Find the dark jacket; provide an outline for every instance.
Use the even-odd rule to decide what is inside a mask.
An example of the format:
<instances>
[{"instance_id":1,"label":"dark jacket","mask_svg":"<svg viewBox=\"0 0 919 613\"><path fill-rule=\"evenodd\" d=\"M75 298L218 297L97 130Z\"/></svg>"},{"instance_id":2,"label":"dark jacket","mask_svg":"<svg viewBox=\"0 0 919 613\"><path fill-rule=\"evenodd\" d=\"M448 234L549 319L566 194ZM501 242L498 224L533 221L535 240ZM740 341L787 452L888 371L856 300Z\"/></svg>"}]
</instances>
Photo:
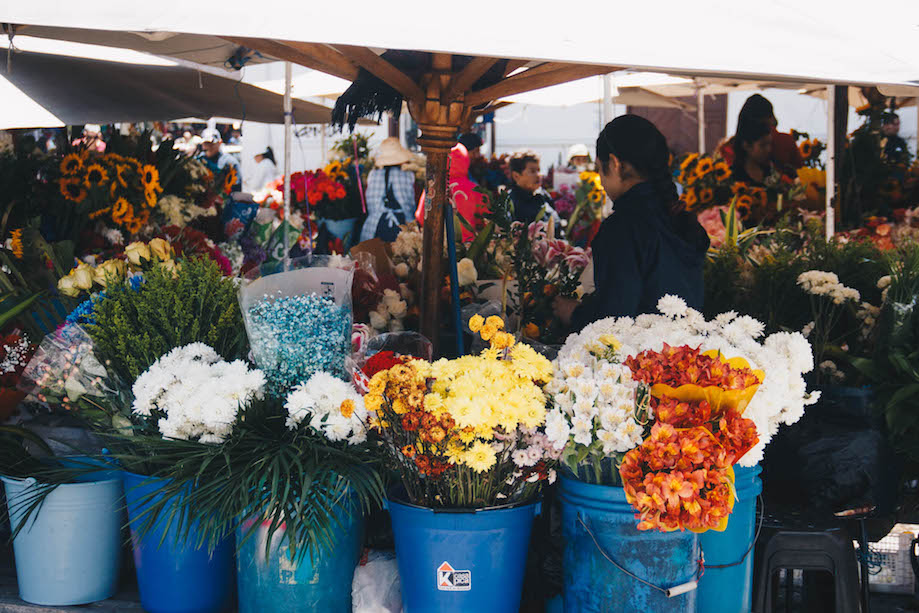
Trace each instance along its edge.
<instances>
[{"instance_id":1,"label":"dark jacket","mask_svg":"<svg viewBox=\"0 0 919 613\"><path fill-rule=\"evenodd\" d=\"M683 214L673 217L649 183L640 183L616 200L613 213L602 224L592 243L595 289L574 312L572 326L575 331L594 321L611 316L634 316L645 313L656 313L659 299L668 294L680 296L692 307L701 310L704 296L703 268L709 241L707 234L692 214Z\"/></svg>"},{"instance_id":2,"label":"dark jacket","mask_svg":"<svg viewBox=\"0 0 919 613\"><path fill-rule=\"evenodd\" d=\"M542 188L538 189L534 192L528 192L520 188L515 184L510 187L509 192L511 198L514 204L514 216L516 221L520 221L527 225L535 221L541 210L545 209L545 215L543 219L548 220L549 217L553 217L558 225L559 217L552 204L551 197Z\"/></svg>"}]
</instances>

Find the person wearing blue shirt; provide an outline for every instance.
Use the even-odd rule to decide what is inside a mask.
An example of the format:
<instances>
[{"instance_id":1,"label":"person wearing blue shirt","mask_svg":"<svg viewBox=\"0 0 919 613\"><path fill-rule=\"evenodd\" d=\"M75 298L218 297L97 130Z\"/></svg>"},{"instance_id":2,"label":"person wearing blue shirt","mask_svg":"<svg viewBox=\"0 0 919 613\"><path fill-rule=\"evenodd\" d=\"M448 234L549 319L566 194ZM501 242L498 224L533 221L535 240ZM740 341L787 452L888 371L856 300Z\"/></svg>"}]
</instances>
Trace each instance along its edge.
<instances>
[{"instance_id":1,"label":"person wearing blue shirt","mask_svg":"<svg viewBox=\"0 0 919 613\"><path fill-rule=\"evenodd\" d=\"M234 157L222 151L222 138L219 132L215 129L207 129L202 134L203 140L201 144L202 152L196 157L206 164L211 171L216 176L225 169L227 165L233 166L237 172L237 180L232 191L241 191L242 180L239 161Z\"/></svg>"}]
</instances>

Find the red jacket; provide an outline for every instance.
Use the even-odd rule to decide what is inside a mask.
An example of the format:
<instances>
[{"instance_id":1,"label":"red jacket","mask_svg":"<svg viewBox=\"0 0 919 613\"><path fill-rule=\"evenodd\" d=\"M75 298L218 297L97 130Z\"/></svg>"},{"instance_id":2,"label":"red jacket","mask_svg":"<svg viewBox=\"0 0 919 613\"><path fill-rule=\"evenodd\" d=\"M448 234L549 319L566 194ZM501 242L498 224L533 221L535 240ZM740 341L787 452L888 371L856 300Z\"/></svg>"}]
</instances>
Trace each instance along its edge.
<instances>
[{"instance_id":1,"label":"red jacket","mask_svg":"<svg viewBox=\"0 0 919 613\"><path fill-rule=\"evenodd\" d=\"M464 145L457 143L450 152L450 168L449 183L455 208L459 215L476 230L482 227L482 216L488 209L485 196L480 192L476 191L476 184L469 179L468 174L470 163L469 155ZM419 224L423 226L425 200L425 196L422 192L416 212L415 217ZM454 229L458 231L462 230L462 238L464 242L473 240L475 234L464 227Z\"/></svg>"}]
</instances>

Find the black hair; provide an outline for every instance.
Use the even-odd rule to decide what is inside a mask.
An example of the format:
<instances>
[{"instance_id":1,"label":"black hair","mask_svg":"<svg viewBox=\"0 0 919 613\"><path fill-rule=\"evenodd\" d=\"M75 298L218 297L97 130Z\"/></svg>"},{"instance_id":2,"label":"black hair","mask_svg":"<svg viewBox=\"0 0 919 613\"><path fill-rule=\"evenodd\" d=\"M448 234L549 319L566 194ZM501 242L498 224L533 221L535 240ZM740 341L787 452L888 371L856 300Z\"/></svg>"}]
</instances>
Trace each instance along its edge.
<instances>
[{"instance_id":1,"label":"black hair","mask_svg":"<svg viewBox=\"0 0 919 613\"><path fill-rule=\"evenodd\" d=\"M882 115L882 125L888 125L894 123L895 121L899 121L899 117L896 113L890 112L884 112Z\"/></svg>"},{"instance_id":2,"label":"black hair","mask_svg":"<svg viewBox=\"0 0 919 613\"><path fill-rule=\"evenodd\" d=\"M773 105L770 101L760 94L752 94L745 102L739 113L738 120L738 126L750 123L760 123L769 120L777 123L774 113Z\"/></svg>"},{"instance_id":3,"label":"black hair","mask_svg":"<svg viewBox=\"0 0 919 613\"><path fill-rule=\"evenodd\" d=\"M747 155L744 145L754 143L772 132L772 127L764 118L757 121L747 121L744 123L739 123L737 132L734 138L734 157L733 168L739 171L744 169L746 161Z\"/></svg>"},{"instance_id":4,"label":"black hair","mask_svg":"<svg viewBox=\"0 0 919 613\"><path fill-rule=\"evenodd\" d=\"M606 173L609 163L609 155L614 155L622 162L626 162L644 179L652 185L658 196L672 213L680 209L679 198L670 167L670 153L665 137L653 123L637 115L623 115L608 123L599 135L596 145L597 159Z\"/></svg>"},{"instance_id":5,"label":"black hair","mask_svg":"<svg viewBox=\"0 0 919 613\"><path fill-rule=\"evenodd\" d=\"M513 172L521 173L525 171L527 165L532 162L539 163L539 157L533 152L528 151L526 152L522 152L516 153L509 158L508 162L509 170Z\"/></svg>"},{"instance_id":6,"label":"black hair","mask_svg":"<svg viewBox=\"0 0 919 613\"><path fill-rule=\"evenodd\" d=\"M272 148L269 145L264 152L259 155L261 155L265 158L269 159L272 163L276 164L276 162Z\"/></svg>"},{"instance_id":7,"label":"black hair","mask_svg":"<svg viewBox=\"0 0 919 613\"><path fill-rule=\"evenodd\" d=\"M469 151L475 150L483 145L483 140L479 135L473 132L460 134L457 141L464 146Z\"/></svg>"}]
</instances>

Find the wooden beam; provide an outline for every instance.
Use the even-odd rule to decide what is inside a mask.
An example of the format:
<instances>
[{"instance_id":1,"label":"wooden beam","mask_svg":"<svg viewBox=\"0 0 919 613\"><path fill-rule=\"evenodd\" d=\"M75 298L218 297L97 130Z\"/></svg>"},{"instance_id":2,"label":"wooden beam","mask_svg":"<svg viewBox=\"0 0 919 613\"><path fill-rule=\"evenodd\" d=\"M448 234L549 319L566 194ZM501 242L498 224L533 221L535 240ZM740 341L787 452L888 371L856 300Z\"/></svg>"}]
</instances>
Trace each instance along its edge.
<instances>
[{"instance_id":1,"label":"wooden beam","mask_svg":"<svg viewBox=\"0 0 919 613\"><path fill-rule=\"evenodd\" d=\"M288 61L351 81L357 77L357 67L350 63L346 58L342 57L349 64L332 65L322 59L278 41L267 39L239 37L223 37L228 41L260 52L279 59Z\"/></svg>"},{"instance_id":2,"label":"wooden beam","mask_svg":"<svg viewBox=\"0 0 919 613\"><path fill-rule=\"evenodd\" d=\"M614 71L614 68L599 66L571 65L548 72L528 76L528 71L509 77L494 85L478 91L467 94L465 100L467 105L475 106L508 96L584 78Z\"/></svg>"},{"instance_id":3,"label":"wooden beam","mask_svg":"<svg viewBox=\"0 0 919 613\"><path fill-rule=\"evenodd\" d=\"M473 116L475 117L499 110L514 103L507 101L501 101L488 105L487 107L477 110L473 111Z\"/></svg>"},{"instance_id":4,"label":"wooden beam","mask_svg":"<svg viewBox=\"0 0 919 613\"><path fill-rule=\"evenodd\" d=\"M442 104L448 104L466 91L498 62L496 58L480 57L474 57L461 71L453 76L448 86L442 95L441 100Z\"/></svg>"},{"instance_id":5,"label":"wooden beam","mask_svg":"<svg viewBox=\"0 0 919 613\"><path fill-rule=\"evenodd\" d=\"M527 60L508 60L504 72L504 76L507 77L511 73L520 68L525 66L530 62Z\"/></svg>"},{"instance_id":6,"label":"wooden beam","mask_svg":"<svg viewBox=\"0 0 919 613\"><path fill-rule=\"evenodd\" d=\"M340 73L349 75L348 80L353 81L357 76L358 70L356 65L338 51L327 45L323 44L295 41L279 40L280 43L312 57L324 64L337 69Z\"/></svg>"},{"instance_id":7,"label":"wooden beam","mask_svg":"<svg viewBox=\"0 0 919 613\"><path fill-rule=\"evenodd\" d=\"M388 84L410 101L423 101L424 93L419 85L407 75L366 47L346 45L332 45L344 56Z\"/></svg>"}]
</instances>

